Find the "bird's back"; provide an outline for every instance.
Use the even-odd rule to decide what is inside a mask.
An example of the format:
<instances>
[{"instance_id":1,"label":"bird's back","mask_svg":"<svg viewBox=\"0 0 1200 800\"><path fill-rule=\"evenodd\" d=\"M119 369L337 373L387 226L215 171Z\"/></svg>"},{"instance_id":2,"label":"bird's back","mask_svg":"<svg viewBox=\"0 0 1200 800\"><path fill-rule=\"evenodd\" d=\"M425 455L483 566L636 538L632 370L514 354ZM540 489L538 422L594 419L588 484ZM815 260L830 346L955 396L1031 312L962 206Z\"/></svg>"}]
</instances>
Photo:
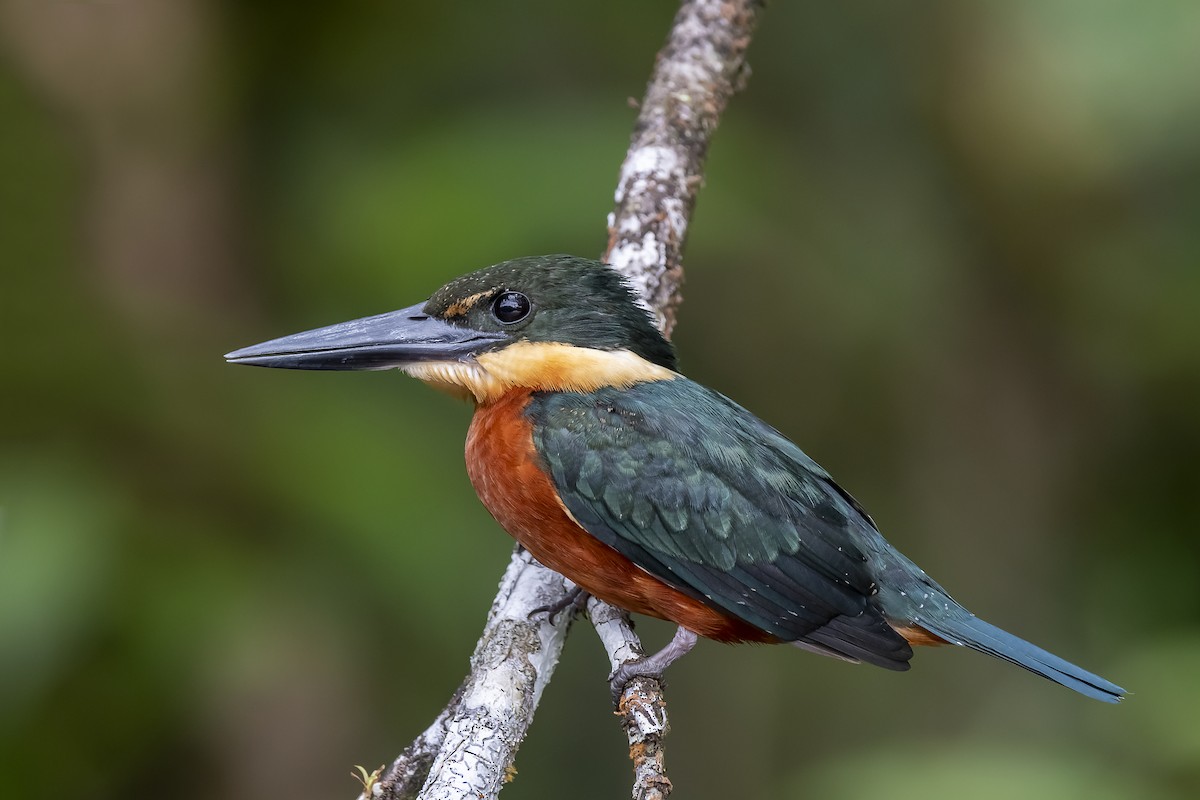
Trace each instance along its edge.
<instances>
[{"instance_id":1,"label":"bird's back","mask_svg":"<svg viewBox=\"0 0 1200 800\"><path fill-rule=\"evenodd\" d=\"M534 449L563 506L586 532L668 586L770 636L826 655L906 670L913 644L959 644L997 656L1098 699L1119 700L1122 689L978 619L884 539L859 503L789 439L725 396L682 377L590 392L534 392L524 408Z\"/></svg>"}]
</instances>

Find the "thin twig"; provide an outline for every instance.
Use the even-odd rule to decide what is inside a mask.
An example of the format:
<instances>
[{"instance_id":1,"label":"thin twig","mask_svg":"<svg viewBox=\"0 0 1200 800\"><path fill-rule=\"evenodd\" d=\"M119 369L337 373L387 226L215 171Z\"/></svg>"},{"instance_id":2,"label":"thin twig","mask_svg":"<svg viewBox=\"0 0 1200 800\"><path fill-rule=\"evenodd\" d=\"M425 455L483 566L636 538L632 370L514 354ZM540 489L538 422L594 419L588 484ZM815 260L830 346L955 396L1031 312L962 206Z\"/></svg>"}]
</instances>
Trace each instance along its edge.
<instances>
[{"instance_id":1,"label":"thin twig","mask_svg":"<svg viewBox=\"0 0 1200 800\"><path fill-rule=\"evenodd\" d=\"M637 800L660 800L670 794L672 785L666 774L663 741L669 729L665 700L660 682L646 677L638 677L631 681L623 691L616 713L620 717L629 742L629 753L634 769L633 797ZM633 630L626 612L592 598L588 606L589 617L609 657L611 669L615 670L624 662L642 657L643 651L640 641Z\"/></svg>"}]
</instances>

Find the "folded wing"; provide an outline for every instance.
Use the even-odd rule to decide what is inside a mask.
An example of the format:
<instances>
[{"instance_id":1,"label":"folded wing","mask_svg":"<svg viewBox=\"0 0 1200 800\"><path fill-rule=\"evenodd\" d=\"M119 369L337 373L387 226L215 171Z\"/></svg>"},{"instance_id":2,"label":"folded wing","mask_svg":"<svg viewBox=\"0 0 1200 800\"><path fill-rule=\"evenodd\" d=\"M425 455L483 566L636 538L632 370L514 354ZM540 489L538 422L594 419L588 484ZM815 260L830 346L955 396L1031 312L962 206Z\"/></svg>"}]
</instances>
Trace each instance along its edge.
<instances>
[{"instance_id":1,"label":"folded wing","mask_svg":"<svg viewBox=\"0 0 1200 800\"><path fill-rule=\"evenodd\" d=\"M744 621L777 638L827 655L905 670L912 652L906 641L889 626L871 600L876 590L861 543L879 535L864 512L822 469L782 435L724 396L682 378L590 393L551 393L535 395L526 411L533 417L534 444L570 514L591 534L657 578L728 615Z\"/></svg>"}]
</instances>

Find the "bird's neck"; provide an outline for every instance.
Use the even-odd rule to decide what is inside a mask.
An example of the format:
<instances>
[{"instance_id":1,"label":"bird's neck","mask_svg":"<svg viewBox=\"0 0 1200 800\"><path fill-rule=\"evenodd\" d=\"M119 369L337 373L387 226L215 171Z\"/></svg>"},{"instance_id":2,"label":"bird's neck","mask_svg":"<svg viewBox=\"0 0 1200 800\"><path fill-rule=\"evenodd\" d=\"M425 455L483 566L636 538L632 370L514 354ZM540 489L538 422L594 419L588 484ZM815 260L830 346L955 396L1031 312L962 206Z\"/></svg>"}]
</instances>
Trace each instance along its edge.
<instances>
[{"instance_id":1,"label":"bird's neck","mask_svg":"<svg viewBox=\"0 0 1200 800\"><path fill-rule=\"evenodd\" d=\"M558 343L520 342L497 351L482 354L468 361L423 362L404 367L407 373L439 389L474 399L478 406L493 404L513 392L550 391L591 392L604 387L628 388L636 383L675 379L678 373L649 361L628 350L601 350Z\"/></svg>"}]
</instances>

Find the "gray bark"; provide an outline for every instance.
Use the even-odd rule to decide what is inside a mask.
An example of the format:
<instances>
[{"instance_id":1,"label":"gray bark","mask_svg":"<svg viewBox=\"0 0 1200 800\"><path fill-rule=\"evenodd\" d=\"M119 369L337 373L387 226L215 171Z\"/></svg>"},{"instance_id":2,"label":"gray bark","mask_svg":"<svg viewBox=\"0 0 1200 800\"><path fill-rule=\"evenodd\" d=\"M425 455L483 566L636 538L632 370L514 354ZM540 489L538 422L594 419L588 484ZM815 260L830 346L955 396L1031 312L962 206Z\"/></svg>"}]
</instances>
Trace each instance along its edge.
<instances>
[{"instance_id":1,"label":"gray bark","mask_svg":"<svg viewBox=\"0 0 1200 800\"><path fill-rule=\"evenodd\" d=\"M682 257L689 222L702 181L709 141L730 98L743 86L749 74L745 56L763 0L691 0L683 3L674 21L668 40L660 52L635 126L631 145L621 171L615 196L616 206L608 221L609 241L605 258L636 286L668 337L674 329L676 309L681 299Z\"/></svg>"}]
</instances>

